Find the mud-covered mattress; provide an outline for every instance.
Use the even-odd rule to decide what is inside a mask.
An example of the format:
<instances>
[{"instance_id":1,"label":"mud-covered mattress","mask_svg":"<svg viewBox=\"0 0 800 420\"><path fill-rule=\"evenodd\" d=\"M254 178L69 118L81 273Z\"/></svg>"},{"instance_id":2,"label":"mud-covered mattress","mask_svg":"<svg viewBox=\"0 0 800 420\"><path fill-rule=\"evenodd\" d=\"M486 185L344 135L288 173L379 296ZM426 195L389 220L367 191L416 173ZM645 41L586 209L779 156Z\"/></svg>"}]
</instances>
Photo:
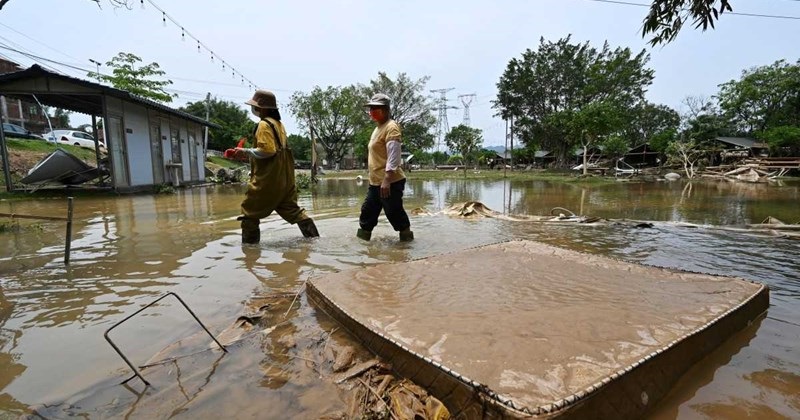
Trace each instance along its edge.
<instances>
[{"instance_id":1,"label":"mud-covered mattress","mask_svg":"<svg viewBox=\"0 0 800 420\"><path fill-rule=\"evenodd\" d=\"M691 273L627 263L605 257L570 251L530 241L513 241L402 263L391 263L335 273L309 281L309 297L315 305L339 321L366 346L387 361L400 374L423 386L444 402L457 418L526 417L626 418L644 415L690 366L768 309L768 288L737 278Z\"/></svg>"}]
</instances>

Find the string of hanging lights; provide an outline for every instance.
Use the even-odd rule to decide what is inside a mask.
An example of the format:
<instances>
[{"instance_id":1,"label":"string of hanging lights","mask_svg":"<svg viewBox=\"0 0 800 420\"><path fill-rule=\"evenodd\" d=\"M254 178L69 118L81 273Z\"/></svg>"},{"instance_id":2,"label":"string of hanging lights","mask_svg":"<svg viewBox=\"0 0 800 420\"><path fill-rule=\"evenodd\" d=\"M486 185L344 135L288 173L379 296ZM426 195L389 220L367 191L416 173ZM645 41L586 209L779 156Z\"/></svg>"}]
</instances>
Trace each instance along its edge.
<instances>
[{"instance_id":1,"label":"string of hanging lights","mask_svg":"<svg viewBox=\"0 0 800 420\"><path fill-rule=\"evenodd\" d=\"M231 70L231 77L234 79L239 78L243 87L246 83L251 90L255 87L257 90L257 85L232 66L218 54L216 53L198 38L192 34L182 25L175 19L167 13L152 0L140 0L141 8L145 9L145 1L162 14L162 23L166 28L169 21L181 30L181 40L185 42L187 37L196 42L197 51L200 55L204 50L209 54L211 62L215 64L220 63L223 71Z\"/></svg>"}]
</instances>

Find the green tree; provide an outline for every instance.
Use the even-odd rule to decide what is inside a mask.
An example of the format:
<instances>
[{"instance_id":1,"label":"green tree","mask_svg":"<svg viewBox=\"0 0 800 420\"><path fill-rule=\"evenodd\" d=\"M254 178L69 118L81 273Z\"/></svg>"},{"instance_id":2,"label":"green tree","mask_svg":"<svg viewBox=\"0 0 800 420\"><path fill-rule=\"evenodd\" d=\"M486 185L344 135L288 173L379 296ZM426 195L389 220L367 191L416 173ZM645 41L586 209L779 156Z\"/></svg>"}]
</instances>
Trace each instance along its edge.
<instances>
[{"instance_id":1,"label":"green tree","mask_svg":"<svg viewBox=\"0 0 800 420\"><path fill-rule=\"evenodd\" d=\"M452 165L460 165L458 164L464 165L465 172L466 170L466 164L465 160L463 156L459 154L454 154L449 157L447 161L447 164Z\"/></svg>"},{"instance_id":2,"label":"green tree","mask_svg":"<svg viewBox=\"0 0 800 420\"><path fill-rule=\"evenodd\" d=\"M526 145L520 148L515 148L512 153L513 160L515 164L531 164L534 162L536 150L535 151L535 146Z\"/></svg>"},{"instance_id":3,"label":"green tree","mask_svg":"<svg viewBox=\"0 0 800 420\"><path fill-rule=\"evenodd\" d=\"M650 142L653 137L663 132L677 129L680 124L680 116L677 111L665 105L659 105L648 102L644 102L633 109L633 112L629 114L631 121L626 133L627 140L630 147L635 147Z\"/></svg>"},{"instance_id":4,"label":"green tree","mask_svg":"<svg viewBox=\"0 0 800 420\"><path fill-rule=\"evenodd\" d=\"M329 167L341 162L344 157L352 148L357 134L369 124L366 113L363 107L364 100L356 86L338 87L330 86L324 89L317 86L310 93L296 92L291 97L290 108L300 127L304 129L309 129L309 119L312 123L316 140L322 145L325 150Z\"/></svg>"},{"instance_id":5,"label":"green tree","mask_svg":"<svg viewBox=\"0 0 800 420\"><path fill-rule=\"evenodd\" d=\"M45 109L50 119L54 129L62 128L66 129L70 128L71 124L70 119L71 111L59 108L52 109L52 115L50 107L46 107Z\"/></svg>"},{"instance_id":6,"label":"green tree","mask_svg":"<svg viewBox=\"0 0 800 420\"><path fill-rule=\"evenodd\" d=\"M287 140L289 147L292 151L294 158L298 160L311 161L312 157L312 142L310 138L295 134L289 134Z\"/></svg>"},{"instance_id":7,"label":"green tree","mask_svg":"<svg viewBox=\"0 0 800 420\"><path fill-rule=\"evenodd\" d=\"M677 140L670 142L667 148L667 154L671 162L676 162L682 165L687 178L691 179L695 177L696 173L696 168L701 158L705 156L706 152L693 140Z\"/></svg>"},{"instance_id":8,"label":"green tree","mask_svg":"<svg viewBox=\"0 0 800 420\"><path fill-rule=\"evenodd\" d=\"M374 129L373 125L365 125L356 132L353 148L354 155L357 160L363 163L366 163L368 159L368 145L371 138L371 135Z\"/></svg>"},{"instance_id":9,"label":"green tree","mask_svg":"<svg viewBox=\"0 0 800 420\"><path fill-rule=\"evenodd\" d=\"M416 80L410 79L406 73L399 73L395 81L384 72L379 72L378 77L370 81L367 86L358 86L365 100L378 92L388 95L391 99L391 108L392 118L400 124L405 124L411 122L417 122L423 125L431 126L436 122L432 114L432 106L429 99L425 94L425 87L430 77L426 76Z\"/></svg>"},{"instance_id":10,"label":"green tree","mask_svg":"<svg viewBox=\"0 0 800 420\"><path fill-rule=\"evenodd\" d=\"M231 101L218 100L215 96L208 101L209 121L220 126L220 128L210 128L209 134L208 148L214 150L224 150L235 146L241 137L249 138L252 142L252 136L255 124L250 118L248 112L244 110L241 106ZM204 119L206 115L206 100L191 102L180 108L180 110L187 113Z\"/></svg>"},{"instance_id":11,"label":"green tree","mask_svg":"<svg viewBox=\"0 0 800 420\"><path fill-rule=\"evenodd\" d=\"M569 36L554 42L541 39L537 50L526 50L521 57L511 59L497 85L498 93L493 106L502 118L513 118L515 132L525 144L535 144L540 148L552 151L560 165L567 164L570 151L575 149L584 138L576 136L574 119L580 115L583 108L597 102L613 104L623 116L643 102L646 89L653 81L654 71L645 67L650 57L645 51L635 54L628 48L611 48L606 42L600 50L592 47L587 43L573 44Z\"/></svg>"},{"instance_id":12,"label":"green tree","mask_svg":"<svg viewBox=\"0 0 800 420\"><path fill-rule=\"evenodd\" d=\"M165 73L156 62L140 66L141 58L131 53L120 52L105 64L112 69L112 76L89 71L88 76L111 84L115 88L127 91L138 96L162 102L171 102L177 95L168 93L163 89L172 84L172 80L150 80L151 77L163 77Z\"/></svg>"},{"instance_id":13,"label":"green tree","mask_svg":"<svg viewBox=\"0 0 800 420\"><path fill-rule=\"evenodd\" d=\"M497 154L494 150L486 149L487 148L482 148L476 152L477 160L480 165L490 165L493 160Z\"/></svg>"},{"instance_id":14,"label":"green tree","mask_svg":"<svg viewBox=\"0 0 800 420\"><path fill-rule=\"evenodd\" d=\"M435 137L427 128L415 122L411 122L402 126L402 134L403 148L412 153L416 154L431 148L435 142Z\"/></svg>"},{"instance_id":15,"label":"green tree","mask_svg":"<svg viewBox=\"0 0 800 420\"><path fill-rule=\"evenodd\" d=\"M668 147L670 143L676 140L678 136L677 129L670 129L658 133L651 137L649 144L652 149L663 154L666 153Z\"/></svg>"},{"instance_id":16,"label":"green tree","mask_svg":"<svg viewBox=\"0 0 800 420\"><path fill-rule=\"evenodd\" d=\"M623 156L627 153L629 149L629 145L627 141L624 137L616 135L611 135L605 139L602 143L603 148L603 152L614 161L619 158Z\"/></svg>"},{"instance_id":17,"label":"green tree","mask_svg":"<svg viewBox=\"0 0 800 420\"><path fill-rule=\"evenodd\" d=\"M783 60L779 60L771 65L759 67L743 71L740 80L732 80L719 86L720 90L718 95L719 105L724 115L734 124L737 131L750 134L767 130L772 127L785 126L800 126L800 60L794 64L790 64Z\"/></svg>"},{"instance_id":18,"label":"green tree","mask_svg":"<svg viewBox=\"0 0 800 420\"><path fill-rule=\"evenodd\" d=\"M401 127L403 134L403 145L405 149L413 153L431 148L434 143L434 136L429 132L435 124L436 120L433 114L433 105L426 94L425 86L431 77L426 76L416 80L412 79L405 73L399 73L394 81L384 72L379 72L378 77L370 81L367 86L358 86L364 98L368 98L377 93L387 94L391 99L391 111L392 117Z\"/></svg>"},{"instance_id":19,"label":"green tree","mask_svg":"<svg viewBox=\"0 0 800 420\"><path fill-rule=\"evenodd\" d=\"M642 28L642 37L652 36L649 43L653 46L674 41L683 26L684 22L693 21L695 28L700 28L704 31L710 28L714 29L714 21L720 17L725 11L733 11L729 0L653 0L648 14L644 20Z\"/></svg>"},{"instance_id":20,"label":"green tree","mask_svg":"<svg viewBox=\"0 0 800 420\"><path fill-rule=\"evenodd\" d=\"M435 151L431 153L431 157L432 161L434 164L438 164L443 162L447 162L449 155L445 152L437 151Z\"/></svg>"},{"instance_id":21,"label":"green tree","mask_svg":"<svg viewBox=\"0 0 800 420\"><path fill-rule=\"evenodd\" d=\"M466 178L466 168L467 164L466 159L475 151L480 149L483 141L481 129L472 128L463 124L455 127L445 136L445 141L449 149L455 151L459 152L460 155L465 158L464 167L464 175Z\"/></svg>"},{"instance_id":22,"label":"green tree","mask_svg":"<svg viewBox=\"0 0 800 420\"><path fill-rule=\"evenodd\" d=\"M800 127L796 126L779 126L770 128L762 132L758 133L758 138L766 142L769 146L771 153L778 155L791 156L796 156L800 155Z\"/></svg>"},{"instance_id":23,"label":"green tree","mask_svg":"<svg viewBox=\"0 0 800 420\"><path fill-rule=\"evenodd\" d=\"M410 164L429 164L433 162L433 157L432 159L431 153L424 151L413 152L413 159Z\"/></svg>"},{"instance_id":24,"label":"green tree","mask_svg":"<svg viewBox=\"0 0 800 420\"><path fill-rule=\"evenodd\" d=\"M583 151L583 174L588 175L588 154L591 146L597 144L600 139L604 139L609 135L619 130L623 120L622 113L617 105L608 101L597 101L587 105L575 113L572 119L572 124L571 129L573 137L578 137Z\"/></svg>"},{"instance_id":25,"label":"green tree","mask_svg":"<svg viewBox=\"0 0 800 420\"><path fill-rule=\"evenodd\" d=\"M700 114L695 118L688 121L688 127L684 132L684 136L701 144L714 139L717 137L732 136L738 134L728 119L716 113Z\"/></svg>"}]
</instances>

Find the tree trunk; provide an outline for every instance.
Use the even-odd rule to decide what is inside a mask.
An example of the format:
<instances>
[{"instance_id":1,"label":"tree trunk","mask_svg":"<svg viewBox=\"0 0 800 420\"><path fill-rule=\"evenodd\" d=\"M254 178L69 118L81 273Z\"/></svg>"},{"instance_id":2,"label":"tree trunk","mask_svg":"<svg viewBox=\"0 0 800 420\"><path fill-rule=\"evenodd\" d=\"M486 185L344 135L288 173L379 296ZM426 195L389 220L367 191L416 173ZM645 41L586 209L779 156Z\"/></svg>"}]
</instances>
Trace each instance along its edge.
<instances>
[{"instance_id":1,"label":"tree trunk","mask_svg":"<svg viewBox=\"0 0 800 420\"><path fill-rule=\"evenodd\" d=\"M584 152L583 155L583 174L584 176L588 175L588 145L590 144L588 141L583 143Z\"/></svg>"}]
</instances>

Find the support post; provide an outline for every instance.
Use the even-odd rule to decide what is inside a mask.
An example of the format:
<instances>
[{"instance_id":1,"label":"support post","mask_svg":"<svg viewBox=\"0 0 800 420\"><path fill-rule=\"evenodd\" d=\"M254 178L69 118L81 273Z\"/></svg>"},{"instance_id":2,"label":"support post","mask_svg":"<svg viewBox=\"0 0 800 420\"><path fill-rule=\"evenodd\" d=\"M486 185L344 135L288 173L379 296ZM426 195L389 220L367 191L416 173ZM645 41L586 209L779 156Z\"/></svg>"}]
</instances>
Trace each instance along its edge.
<instances>
[{"instance_id":1,"label":"support post","mask_svg":"<svg viewBox=\"0 0 800 420\"><path fill-rule=\"evenodd\" d=\"M508 119L505 119L505 125L504 146L503 166L504 174L504 178L507 178L507 168L506 155L509 153L508 148Z\"/></svg>"},{"instance_id":2,"label":"support post","mask_svg":"<svg viewBox=\"0 0 800 420\"><path fill-rule=\"evenodd\" d=\"M68 197L67 221L66 224L66 235L65 250L64 261L65 265L69 265L70 260L71 244L72 229L73 213L73 197Z\"/></svg>"},{"instance_id":3,"label":"support post","mask_svg":"<svg viewBox=\"0 0 800 420\"><path fill-rule=\"evenodd\" d=\"M311 139L311 176L312 182L316 183L318 181L317 176L317 164L316 141L313 124L310 114L306 117L308 118L309 132Z\"/></svg>"},{"instance_id":4,"label":"support post","mask_svg":"<svg viewBox=\"0 0 800 420\"><path fill-rule=\"evenodd\" d=\"M8 160L8 153L5 136L3 131L4 130L0 129L0 158L2 158L3 164L3 171L7 193L13 191L13 184L11 179L10 170L10 163Z\"/></svg>"},{"instance_id":5,"label":"support post","mask_svg":"<svg viewBox=\"0 0 800 420\"><path fill-rule=\"evenodd\" d=\"M204 139L203 154L204 162L207 155L207 151L209 128L208 126L204 126ZM206 98L205 102L206 108L206 114L205 119L208 123L210 116L210 92L208 92Z\"/></svg>"}]
</instances>

